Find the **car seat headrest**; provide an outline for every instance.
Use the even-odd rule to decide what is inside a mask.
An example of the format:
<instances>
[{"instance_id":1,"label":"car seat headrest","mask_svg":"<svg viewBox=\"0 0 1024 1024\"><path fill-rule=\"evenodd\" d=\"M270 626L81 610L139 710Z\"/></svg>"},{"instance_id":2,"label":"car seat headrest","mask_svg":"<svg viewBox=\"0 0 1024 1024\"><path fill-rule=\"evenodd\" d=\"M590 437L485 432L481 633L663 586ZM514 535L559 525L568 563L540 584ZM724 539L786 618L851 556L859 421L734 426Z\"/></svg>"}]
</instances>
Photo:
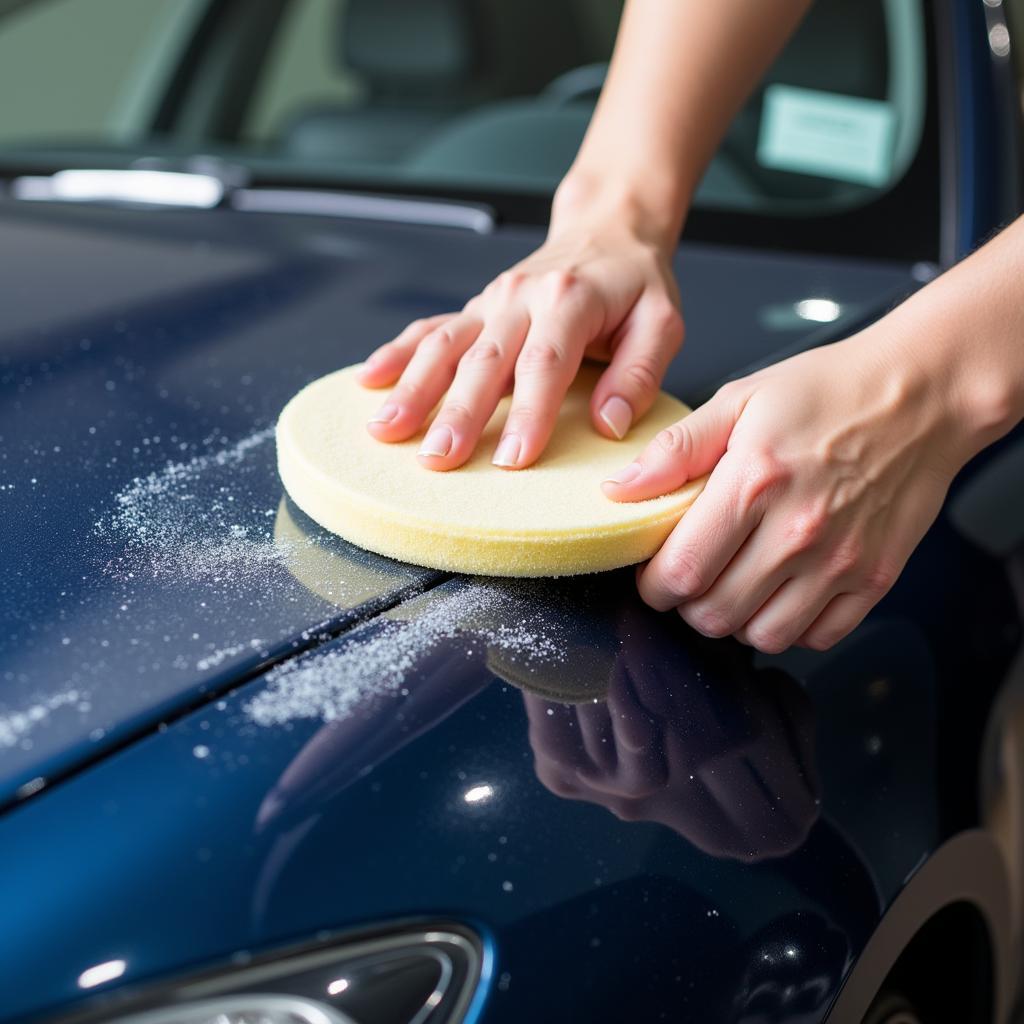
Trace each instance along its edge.
<instances>
[{"instance_id":1,"label":"car seat headrest","mask_svg":"<svg viewBox=\"0 0 1024 1024\"><path fill-rule=\"evenodd\" d=\"M481 47L477 29L477 13L471 0L346 0L341 9L340 42L342 60L346 66L363 77L371 93L407 96L436 96L460 91L479 68Z\"/></svg>"}]
</instances>

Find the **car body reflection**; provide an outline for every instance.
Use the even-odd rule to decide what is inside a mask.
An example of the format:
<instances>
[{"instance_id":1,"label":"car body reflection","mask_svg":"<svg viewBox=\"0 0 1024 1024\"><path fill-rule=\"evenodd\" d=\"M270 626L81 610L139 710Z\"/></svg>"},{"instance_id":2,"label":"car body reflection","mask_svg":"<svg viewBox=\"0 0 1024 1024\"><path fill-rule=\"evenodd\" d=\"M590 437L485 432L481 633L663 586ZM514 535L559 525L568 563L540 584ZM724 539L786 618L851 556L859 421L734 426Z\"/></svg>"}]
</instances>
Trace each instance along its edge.
<instances>
[{"instance_id":1,"label":"car body reflection","mask_svg":"<svg viewBox=\"0 0 1024 1024\"><path fill-rule=\"evenodd\" d=\"M520 607L535 637L564 637L562 649L546 657L502 642L503 620L495 630L482 603L462 602L445 643L415 652L414 683L383 699L372 694L343 720L328 722L306 743L261 805L256 827L263 830L287 808L293 817L329 791L338 792L471 699L495 676L521 690L538 779L552 794L602 805L623 821L650 821L667 826L708 854L751 862L792 852L804 842L819 813L811 704L798 682L777 668L754 668L752 653L738 645L709 642L690 631L676 616L650 611L617 574L610 577L469 583L506 593ZM302 543L304 517L283 500L274 534L289 541L289 567L325 595L345 550L329 543ZM387 619L378 628L394 628Z\"/></svg>"}]
</instances>

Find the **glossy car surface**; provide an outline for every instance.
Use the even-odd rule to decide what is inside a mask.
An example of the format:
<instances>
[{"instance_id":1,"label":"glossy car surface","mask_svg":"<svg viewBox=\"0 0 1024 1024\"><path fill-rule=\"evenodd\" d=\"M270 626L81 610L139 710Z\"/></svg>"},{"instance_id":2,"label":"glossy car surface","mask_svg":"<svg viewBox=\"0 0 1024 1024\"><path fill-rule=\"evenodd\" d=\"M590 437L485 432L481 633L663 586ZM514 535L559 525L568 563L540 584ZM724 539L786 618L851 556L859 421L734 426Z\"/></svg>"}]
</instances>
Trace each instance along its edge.
<instances>
[{"instance_id":1,"label":"glossy car surface","mask_svg":"<svg viewBox=\"0 0 1024 1024\"><path fill-rule=\"evenodd\" d=\"M924 1020L1002 1020L1016 997L1024 847L1021 621L1024 542L1020 430L970 466L898 584L855 633L831 652L760 656L730 641L708 641L638 602L630 570L572 581L458 579L365 554L322 532L286 500L275 471L272 425L284 402L307 381L359 358L414 317L455 307L543 238L543 226L505 219L484 229L412 223L424 209L415 199L398 201L392 221L221 208L193 210L0 199L3 317L0 323L0 506L3 542L0 650L0 1017L10 1020L137 1011L281 959L409 932L468 936L478 953L459 1014L468 1020L860 1021L883 984L914 997ZM1015 203L1005 70L985 44L988 8L977 2L929 7L941 60L937 247L923 260L812 254L713 241L684 241L677 265L690 340L664 386L693 404L743 370L845 334L884 311L991 230ZM318 995L361 1020L413 1020L413 1012L357 1008L358 984ZM838 318L822 326L793 314L802 301L826 296Z\"/></svg>"}]
</instances>

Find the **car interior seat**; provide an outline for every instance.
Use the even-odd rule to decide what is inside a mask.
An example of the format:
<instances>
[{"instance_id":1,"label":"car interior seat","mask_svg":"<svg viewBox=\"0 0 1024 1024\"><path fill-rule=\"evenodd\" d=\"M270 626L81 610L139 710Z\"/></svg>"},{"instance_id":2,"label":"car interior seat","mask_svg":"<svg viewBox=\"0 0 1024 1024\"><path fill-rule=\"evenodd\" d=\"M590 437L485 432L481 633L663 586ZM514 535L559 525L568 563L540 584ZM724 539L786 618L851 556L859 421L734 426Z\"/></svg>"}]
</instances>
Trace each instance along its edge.
<instances>
[{"instance_id":1,"label":"car interior seat","mask_svg":"<svg viewBox=\"0 0 1024 1024\"><path fill-rule=\"evenodd\" d=\"M877 100L887 99L889 60L885 0L818 0L797 32L735 120L702 183L702 195L706 202L755 207L769 201L829 199L862 193L865 186L814 175L763 167L756 158L765 90L774 83ZM603 76L601 65L591 64L561 73L534 97L481 105L450 121L409 156L408 166L417 176L453 180L485 177L488 181L530 184L548 188L566 172L584 135Z\"/></svg>"},{"instance_id":2,"label":"car interior seat","mask_svg":"<svg viewBox=\"0 0 1024 1024\"><path fill-rule=\"evenodd\" d=\"M477 105L506 96L533 92L561 71L582 59L580 31L571 5L551 0L394 0L340 0L337 9L337 59L342 68L361 79L363 97L359 105L316 105L297 111L289 119L279 137L281 148L299 159L328 159L342 164L383 164L399 162L445 123Z\"/></svg>"}]
</instances>

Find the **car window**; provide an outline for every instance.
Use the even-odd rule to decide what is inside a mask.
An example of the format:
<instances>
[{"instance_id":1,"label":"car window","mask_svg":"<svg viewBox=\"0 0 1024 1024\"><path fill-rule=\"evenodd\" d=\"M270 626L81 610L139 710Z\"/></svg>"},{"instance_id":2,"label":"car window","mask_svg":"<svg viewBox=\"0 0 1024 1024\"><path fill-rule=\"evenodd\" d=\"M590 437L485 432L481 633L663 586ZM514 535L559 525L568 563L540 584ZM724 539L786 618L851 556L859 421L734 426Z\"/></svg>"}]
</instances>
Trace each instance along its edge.
<instances>
[{"instance_id":1,"label":"car window","mask_svg":"<svg viewBox=\"0 0 1024 1024\"><path fill-rule=\"evenodd\" d=\"M304 0L289 5L267 58L264 70L258 78L251 106L246 116L243 133L252 142L272 142L296 112L320 105L351 109L364 99L360 79L336 60L332 37L337 29L337 0Z\"/></svg>"},{"instance_id":2,"label":"car window","mask_svg":"<svg viewBox=\"0 0 1024 1024\"><path fill-rule=\"evenodd\" d=\"M354 171L363 176L478 187L551 191L568 168L586 128L611 50L620 2L509 4L500 18L482 2L471 18L467 4L426 2L403 32L386 16L393 4L376 0L294 0L269 50L251 109L244 115L233 139L244 144L264 146L297 163ZM798 34L734 124L705 181L700 202L751 210L852 204L892 185L908 168L921 137L925 105L924 27L920 9L912 0L818 0ZM523 51L525 40L539 35L549 41L545 52Z\"/></svg>"},{"instance_id":3,"label":"car window","mask_svg":"<svg viewBox=\"0 0 1024 1024\"><path fill-rule=\"evenodd\" d=\"M160 86L159 73L168 71L167 59L184 41L183 32L193 21L199 5L189 0L47 0L13 2L0 0L0 94L6 99L0 107L0 144L57 143L99 139L112 140L130 134L145 116L144 104Z\"/></svg>"},{"instance_id":4,"label":"car window","mask_svg":"<svg viewBox=\"0 0 1024 1024\"><path fill-rule=\"evenodd\" d=\"M484 199L500 206L511 196L538 200L543 211L587 130L611 51L623 0L306 0L0 0L0 88L20 101L0 109L0 163L31 148L36 159L45 148L92 150L108 164L117 146L128 160L142 156L181 159L199 153L231 159L263 179ZM834 249L823 222L815 236L809 220L880 205L923 159L920 183L889 203L878 222L892 227L892 212L908 223L894 237L916 239L920 224L936 220L933 196L938 157L926 146L929 105L928 33L923 0L819 0L731 127L701 185L695 207L729 214L732 236L737 217L796 218L810 248ZM873 226L853 227L870 250Z\"/></svg>"}]
</instances>

